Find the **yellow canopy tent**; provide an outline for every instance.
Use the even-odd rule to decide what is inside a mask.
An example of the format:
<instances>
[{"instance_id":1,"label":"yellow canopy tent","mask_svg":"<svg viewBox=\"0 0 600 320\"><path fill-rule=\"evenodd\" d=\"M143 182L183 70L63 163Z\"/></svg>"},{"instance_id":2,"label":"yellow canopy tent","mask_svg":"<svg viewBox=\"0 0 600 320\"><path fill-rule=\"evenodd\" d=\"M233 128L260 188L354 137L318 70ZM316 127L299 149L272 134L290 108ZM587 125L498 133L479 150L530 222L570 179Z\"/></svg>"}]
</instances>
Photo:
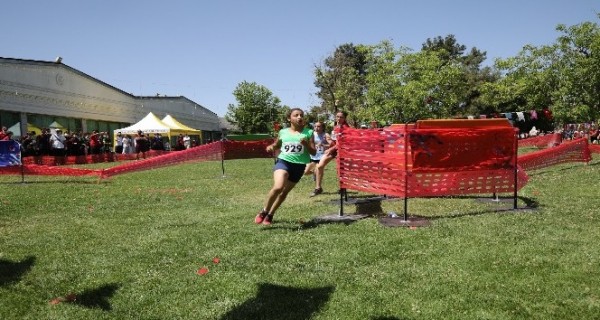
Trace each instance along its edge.
<instances>
[{"instance_id":1,"label":"yellow canopy tent","mask_svg":"<svg viewBox=\"0 0 600 320\"><path fill-rule=\"evenodd\" d=\"M188 134L194 141L197 137L198 144L202 144L202 131L188 126L180 122L170 115L167 115L161 120L165 123L170 126L179 133ZM174 143L177 141L175 140L172 142Z\"/></svg>"},{"instance_id":2,"label":"yellow canopy tent","mask_svg":"<svg viewBox=\"0 0 600 320\"><path fill-rule=\"evenodd\" d=\"M174 118L170 115L166 115L162 120L162 122L166 124L172 128L180 133L186 134L186 133L191 136L198 136L201 144L202 142L202 134L201 130L198 130L185 125L180 122Z\"/></svg>"},{"instance_id":3,"label":"yellow canopy tent","mask_svg":"<svg viewBox=\"0 0 600 320\"><path fill-rule=\"evenodd\" d=\"M170 126L175 129L180 130L186 130L191 133L199 133L202 131L190 127L183 124L174 118L170 115L166 115L162 120L162 122Z\"/></svg>"}]
</instances>

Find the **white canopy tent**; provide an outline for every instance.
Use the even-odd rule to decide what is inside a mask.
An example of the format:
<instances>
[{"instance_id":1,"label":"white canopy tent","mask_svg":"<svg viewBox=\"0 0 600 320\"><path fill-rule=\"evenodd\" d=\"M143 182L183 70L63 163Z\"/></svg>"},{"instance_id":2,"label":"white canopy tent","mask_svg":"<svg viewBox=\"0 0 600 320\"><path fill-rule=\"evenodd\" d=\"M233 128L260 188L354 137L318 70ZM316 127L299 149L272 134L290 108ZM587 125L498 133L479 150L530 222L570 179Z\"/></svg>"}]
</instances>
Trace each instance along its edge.
<instances>
[{"instance_id":1,"label":"white canopy tent","mask_svg":"<svg viewBox=\"0 0 600 320\"><path fill-rule=\"evenodd\" d=\"M21 122L17 122L17 123L10 127L8 130L13 132L13 138L16 139L22 137L21 126ZM36 135L37 135L41 134L41 129L29 123L27 125L27 132L29 132L34 131Z\"/></svg>"}]
</instances>

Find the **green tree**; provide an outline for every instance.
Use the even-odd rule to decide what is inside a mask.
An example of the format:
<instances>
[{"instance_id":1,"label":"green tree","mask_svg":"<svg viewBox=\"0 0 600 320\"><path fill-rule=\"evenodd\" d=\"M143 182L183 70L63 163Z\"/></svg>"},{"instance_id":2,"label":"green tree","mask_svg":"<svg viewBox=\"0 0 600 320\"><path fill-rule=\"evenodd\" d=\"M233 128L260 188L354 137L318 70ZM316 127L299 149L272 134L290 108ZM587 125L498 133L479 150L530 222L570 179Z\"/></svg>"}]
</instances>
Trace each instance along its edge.
<instances>
[{"instance_id":1,"label":"green tree","mask_svg":"<svg viewBox=\"0 0 600 320\"><path fill-rule=\"evenodd\" d=\"M350 43L337 47L333 54L325 59L321 65L315 65L315 85L318 89L317 95L322 101L322 105L310 113L319 114L328 113L332 114L338 109L349 111L351 120L355 110L364 104L365 80L365 69L366 65L365 46L360 45L356 46Z\"/></svg>"},{"instance_id":2,"label":"green tree","mask_svg":"<svg viewBox=\"0 0 600 320\"><path fill-rule=\"evenodd\" d=\"M554 44L537 47L530 45L525 46L518 56L496 60L496 67L503 72L504 76L499 82L487 84L484 89L484 100L495 108L501 111L539 110L546 106L551 108L557 121L561 123L590 121L598 118L600 113L600 29L597 23L585 22L574 26L557 25L556 30L562 33Z\"/></svg>"},{"instance_id":3,"label":"green tree","mask_svg":"<svg viewBox=\"0 0 600 320\"><path fill-rule=\"evenodd\" d=\"M556 117L564 122L570 121L580 122L600 119L600 27L597 23L586 22L569 27L562 25L558 25L556 30L562 33L557 42L556 47L560 53L560 74L557 75L559 86L553 106L553 110Z\"/></svg>"},{"instance_id":4,"label":"green tree","mask_svg":"<svg viewBox=\"0 0 600 320\"><path fill-rule=\"evenodd\" d=\"M435 51L439 53L439 58L446 63L452 63L456 64L462 68L463 75L452 85L448 86L447 90L452 90L459 96L461 101L458 105L456 110L450 110L450 114L478 114L484 112L486 108L479 99L481 95L481 86L486 83L497 81L500 77L499 73L493 68L488 66L482 67L482 63L486 60L486 52L473 47L468 53L465 53L467 46L458 43L454 35L450 34L443 38L439 36L433 39L427 39L422 46L422 51Z\"/></svg>"},{"instance_id":5,"label":"green tree","mask_svg":"<svg viewBox=\"0 0 600 320\"><path fill-rule=\"evenodd\" d=\"M286 110L281 105L280 99L274 95L270 90L265 87L254 82L244 82L238 84L233 93L237 101L237 105L229 104L225 119L229 122L235 125L244 133L271 133L273 130L273 123L277 121L281 123L284 118L283 114Z\"/></svg>"},{"instance_id":6,"label":"green tree","mask_svg":"<svg viewBox=\"0 0 600 320\"><path fill-rule=\"evenodd\" d=\"M459 64L445 60L443 50L429 50L413 53L409 49L402 47L396 50L388 40L370 48L368 57L369 65L366 75L367 88L366 99L366 106L358 111L360 117L374 120L398 123L413 122L420 119L435 118L444 118L451 115L451 111L457 108L460 102L460 95L453 88L460 80L462 72Z\"/></svg>"}]
</instances>

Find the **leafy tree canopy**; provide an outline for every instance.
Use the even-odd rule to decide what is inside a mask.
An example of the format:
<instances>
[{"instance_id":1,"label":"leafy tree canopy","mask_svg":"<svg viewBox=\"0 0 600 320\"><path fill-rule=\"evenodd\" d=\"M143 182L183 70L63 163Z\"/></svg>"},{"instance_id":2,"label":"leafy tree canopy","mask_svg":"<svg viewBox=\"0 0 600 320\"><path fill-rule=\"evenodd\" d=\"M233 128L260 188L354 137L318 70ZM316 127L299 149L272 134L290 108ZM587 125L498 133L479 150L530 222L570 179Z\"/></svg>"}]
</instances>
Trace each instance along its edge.
<instances>
[{"instance_id":1,"label":"leafy tree canopy","mask_svg":"<svg viewBox=\"0 0 600 320\"><path fill-rule=\"evenodd\" d=\"M237 105L229 104L225 119L229 122L235 125L244 133L271 133L273 130L273 124L276 122L284 123L285 119L285 107L282 107L279 98L273 95L271 91L265 87L254 82L244 82L238 84L233 93L237 101Z\"/></svg>"}]
</instances>

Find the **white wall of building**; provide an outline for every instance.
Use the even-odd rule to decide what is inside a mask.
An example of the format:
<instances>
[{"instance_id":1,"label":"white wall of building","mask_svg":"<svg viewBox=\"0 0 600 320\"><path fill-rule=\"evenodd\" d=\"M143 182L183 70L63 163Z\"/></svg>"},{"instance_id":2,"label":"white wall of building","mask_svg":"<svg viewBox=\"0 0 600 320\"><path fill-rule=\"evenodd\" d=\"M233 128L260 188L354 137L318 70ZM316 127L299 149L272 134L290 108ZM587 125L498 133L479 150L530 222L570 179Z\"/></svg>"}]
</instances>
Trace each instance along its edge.
<instances>
[{"instance_id":1,"label":"white wall of building","mask_svg":"<svg viewBox=\"0 0 600 320\"><path fill-rule=\"evenodd\" d=\"M219 118L215 113L184 97L137 97L112 86L82 72L61 63L5 58L0 58L0 110L16 112L56 116L133 124L151 112L162 118L166 114L191 127L205 131L220 131Z\"/></svg>"}]
</instances>

